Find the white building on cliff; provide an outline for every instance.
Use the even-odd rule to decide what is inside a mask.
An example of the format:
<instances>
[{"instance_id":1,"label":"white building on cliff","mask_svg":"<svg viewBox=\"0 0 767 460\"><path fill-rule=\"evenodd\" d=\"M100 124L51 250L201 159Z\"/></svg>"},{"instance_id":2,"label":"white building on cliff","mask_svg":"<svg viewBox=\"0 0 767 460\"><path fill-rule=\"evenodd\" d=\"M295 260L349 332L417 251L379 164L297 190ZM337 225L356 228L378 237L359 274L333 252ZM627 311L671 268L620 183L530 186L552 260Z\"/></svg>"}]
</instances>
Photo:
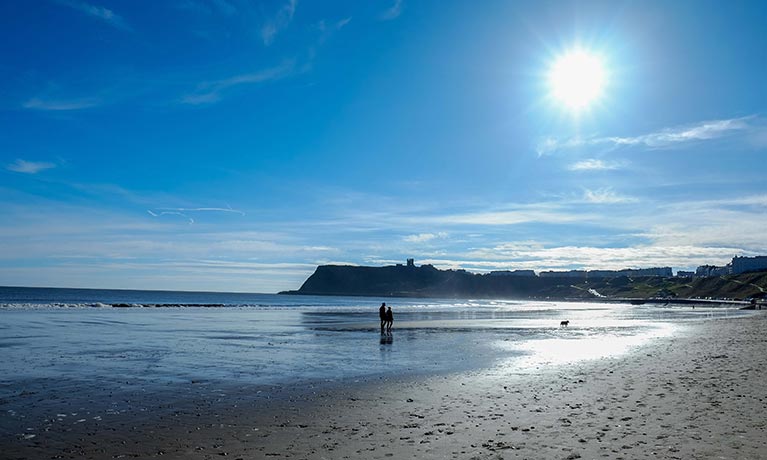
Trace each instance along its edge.
<instances>
[{"instance_id":1,"label":"white building on cliff","mask_svg":"<svg viewBox=\"0 0 767 460\"><path fill-rule=\"evenodd\" d=\"M767 256L743 257L736 256L732 259L731 266L731 270L732 274L738 274L753 271L763 271L767 270Z\"/></svg>"}]
</instances>

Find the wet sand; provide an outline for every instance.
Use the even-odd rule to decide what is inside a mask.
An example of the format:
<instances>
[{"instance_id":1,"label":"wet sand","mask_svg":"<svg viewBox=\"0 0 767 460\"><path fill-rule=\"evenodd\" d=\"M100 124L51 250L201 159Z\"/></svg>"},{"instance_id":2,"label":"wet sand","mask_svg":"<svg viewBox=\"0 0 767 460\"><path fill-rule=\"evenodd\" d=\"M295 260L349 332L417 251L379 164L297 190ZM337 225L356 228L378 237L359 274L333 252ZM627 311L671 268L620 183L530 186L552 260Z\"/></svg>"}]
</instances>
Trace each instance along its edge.
<instances>
[{"instance_id":1,"label":"wet sand","mask_svg":"<svg viewBox=\"0 0 767 460\"><path fill-rule=\"evenodd\" d=\"M29 382L0 400L0 450L3 458L177 458L206 459L223 458L362 458L575 459L579 458L746 459L767 458L767 370L767 316L761 311L750 317L687 323L673 336L658 339L623 356L549 367L522 374L498 368L457 375L412 379L349 382L343 389L333 385L303 388L227 386L206 382L179 383L150 389L127 385L119 390L89 386L57 387L54 381Z\"/></svg>"}]
</instances>

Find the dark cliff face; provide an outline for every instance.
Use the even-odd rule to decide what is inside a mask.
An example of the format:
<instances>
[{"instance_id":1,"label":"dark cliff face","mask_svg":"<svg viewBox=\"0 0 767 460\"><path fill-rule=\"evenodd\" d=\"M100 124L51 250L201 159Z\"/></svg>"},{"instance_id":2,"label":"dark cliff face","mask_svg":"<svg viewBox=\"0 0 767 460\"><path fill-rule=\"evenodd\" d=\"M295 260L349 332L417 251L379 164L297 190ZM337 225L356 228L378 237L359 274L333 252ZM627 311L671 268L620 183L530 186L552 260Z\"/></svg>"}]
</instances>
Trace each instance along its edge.
<instances>
[{"instance_id":1,"label":"dark cliff face","mask_svg":"<svg viewBox=\"0 0 767 460\"><path fill-rule=\"evenodd\" d=\"M567 278L541 278L533 276L493 276L453 270L440 270L428 265L418 267L410 266L363 267L353 266L319 266L295 294L324 295L395 296L411 297L486 298L572 298L593 297L593 295L572 285L574 280Z\"/></svg>"},{"instance_id":2,"label":"dark cliff face","mask_svg":"<svg viewBox=\"0 0 767 460\"><path fill-rule=\"evenodd\" d=\"M439 270L430 265L370 267L326 265L319 267L303 284L299 290L288 292L294 294L319 295L431 297L464 298L549 299L593 299L601 296L635 298L662 297L702 297L743 299L748 297L765 295L759 288L767 289L767 273L753 273L723 277L701 278L626 277L600 278L586 280L562 277L510 276L497 276L450 270Z\"/></svg>"},{"instance_id":3,"label":"dark cliff face","mask_svg":"<svg viewBox=\"0 0 767 460\"><path fill-rule=\"evenodd\" d=\"M410 295L416 295L445 280L444 273L432 267L391 266L379 267L334 266L330 265L318 267L313 275L308 278L297 292L303 293L334 295L377 295L381 296Z\"/></svg>"}]
</instances>

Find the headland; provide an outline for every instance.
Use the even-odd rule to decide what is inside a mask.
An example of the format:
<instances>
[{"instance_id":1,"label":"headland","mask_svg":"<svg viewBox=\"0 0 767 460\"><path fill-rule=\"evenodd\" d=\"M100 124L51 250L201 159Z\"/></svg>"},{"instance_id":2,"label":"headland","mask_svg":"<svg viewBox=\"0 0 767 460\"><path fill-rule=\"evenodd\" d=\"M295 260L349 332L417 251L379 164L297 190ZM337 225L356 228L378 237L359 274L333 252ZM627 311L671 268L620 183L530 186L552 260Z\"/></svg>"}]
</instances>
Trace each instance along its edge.
<instances>
[{"instance_id":1,"label":"headland","mask_svg":"<svg viewBox=\"0 0 767 460\"><path fill-rule=\"evenodd\" d=\"M399 265L377 267L337 265L320 265L298 290L281 292L283 294L330 295L393 297L470 298L494 298L532 300L547 300L653 302L731 303L746 306L765 298L767 287L767 271L701 276L672 276L670 268L606 271L535 272L526 270L480 273L474 273L463 270L440 270L431 265L416 266L410 258L407 265Z\"/></svg>"}]
</instances>

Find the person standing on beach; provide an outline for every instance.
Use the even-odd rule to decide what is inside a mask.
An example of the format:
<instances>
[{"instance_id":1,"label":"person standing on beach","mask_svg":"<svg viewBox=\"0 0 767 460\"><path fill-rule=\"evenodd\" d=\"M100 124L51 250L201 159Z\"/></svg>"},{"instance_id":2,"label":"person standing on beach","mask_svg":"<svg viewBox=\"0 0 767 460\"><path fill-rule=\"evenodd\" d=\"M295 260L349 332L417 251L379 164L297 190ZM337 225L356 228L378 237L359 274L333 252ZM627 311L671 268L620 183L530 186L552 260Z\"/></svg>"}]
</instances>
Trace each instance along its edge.
<instances>
[{"instance_id":1,"label":"person standing on beach","mask_svg":"<svg viewBox=\"0 0 767 460\"><path fill-rule=\"evenodd\" d=\"M390 334L393 323L393 313L390 306L387 310L386 313L386 322L387 326L386 329L389 334Z\"/></svg>"},{"instance_id":2,"label":"person standing on beach","mask_svg":"<svg viewBox=\"0 0 767 460\"><path fill-rule=\"evenodd\" d=\"M381 334L384 334L384 329L386 325L387 321L386 308L386 304L382 303L381 307L379 309L380 326L381 330Z\"/></svg>"}]
</instances>

